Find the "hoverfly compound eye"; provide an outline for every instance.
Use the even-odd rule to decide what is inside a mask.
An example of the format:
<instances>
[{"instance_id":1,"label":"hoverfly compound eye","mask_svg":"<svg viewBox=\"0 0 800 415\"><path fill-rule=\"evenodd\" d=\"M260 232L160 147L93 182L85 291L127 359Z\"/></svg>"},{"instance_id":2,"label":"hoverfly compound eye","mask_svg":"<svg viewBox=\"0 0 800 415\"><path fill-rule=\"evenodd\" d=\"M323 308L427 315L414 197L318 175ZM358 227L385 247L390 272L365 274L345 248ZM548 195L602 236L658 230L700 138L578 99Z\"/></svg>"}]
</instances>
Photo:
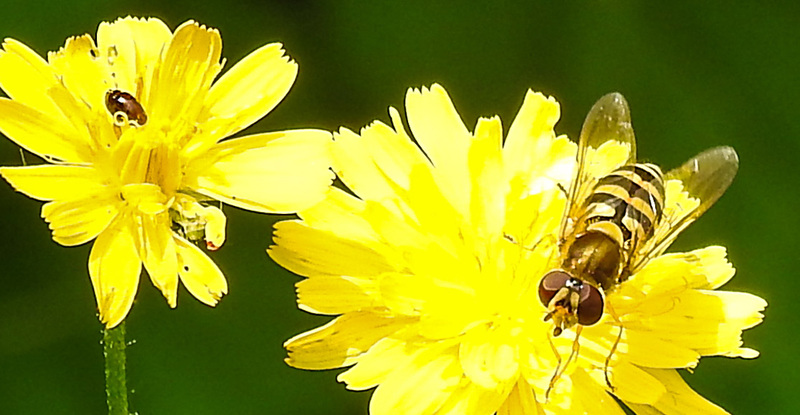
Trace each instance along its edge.
<instances>
[{"instance_id":1,"label":"hoverfly compound eye","mask_svg":"<svg viewBox=\"0 0 800 415\"><path fill-rule=\"evenodd\" d=\"M604 301L603 296L599 289L590 284L583 284L581 290L579 303L577 311L578 318L578 322L580 325L587 326L592 325L598 322L602 316L604 311Z\"/></svg>"},{"instance_id":2,"label":"hoverfly compound eye","mask_svg":"<svg viewBox=\"0 0 800 415\"><path fill-rule=\"evenodd\" d=\"M570 281L572 277L566 272L559 270L553 270L546 274L541 280L539 286L539 298L543 305L547 306L558 291Z\"/></svg>"},{"instance_id":3,"label":"hoverfly compound eye","mask_svg":"<svg viewBox=\"0 0 800 415\"><path fill-rule=\"evenodd\" d=\"M116 124L120 126L129 123L134 125L141 126L147 122L148 117L143 107L131 93L118 90L110 90L106 93L105 104L107 109L113 116Z\"/></svg>"}]
</instances>

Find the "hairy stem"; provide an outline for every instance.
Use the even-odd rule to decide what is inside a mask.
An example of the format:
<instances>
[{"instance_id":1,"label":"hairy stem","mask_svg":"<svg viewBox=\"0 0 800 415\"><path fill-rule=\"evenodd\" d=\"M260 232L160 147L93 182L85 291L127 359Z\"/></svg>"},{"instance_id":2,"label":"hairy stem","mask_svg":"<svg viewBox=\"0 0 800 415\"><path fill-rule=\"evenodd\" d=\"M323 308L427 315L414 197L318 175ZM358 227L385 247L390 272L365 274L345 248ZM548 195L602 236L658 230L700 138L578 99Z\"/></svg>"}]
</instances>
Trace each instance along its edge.
<instances>
[{"instance_id":1,"label":"hairy stem","mask_svg":"<svg viewBox=\"0 0 800 415\"><path fill-rule=\"evenodd\" d=\"M104 329L103 341L104 349L106 390L109 415L129 415L128 406L126 380L126 362L125 323L123 322L116 327L111 329Z\"/></svg>"}]
</instances>

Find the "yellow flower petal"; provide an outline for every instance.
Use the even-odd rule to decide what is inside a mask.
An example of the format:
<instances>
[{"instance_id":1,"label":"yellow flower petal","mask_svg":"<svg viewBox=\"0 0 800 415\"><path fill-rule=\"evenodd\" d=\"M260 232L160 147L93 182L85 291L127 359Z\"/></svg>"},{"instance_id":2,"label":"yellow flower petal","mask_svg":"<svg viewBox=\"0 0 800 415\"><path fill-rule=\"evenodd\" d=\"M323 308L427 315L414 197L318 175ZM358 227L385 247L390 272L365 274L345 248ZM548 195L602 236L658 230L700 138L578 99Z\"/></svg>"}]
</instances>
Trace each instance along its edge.
<instances>
[{"instance_id":1,"label":"yellow flower petal","mask_svg":"<svg viewBox=\"0 0 800 415\"><path fill-rule=\"evenodd\" d=\"M430 166L430 162L412 141L404 129L403 122L396 108L390 107L389 112L392 123L391 127L378 121L363 129L360 134L363 139L363 144L367 149L374 163L387 178L402 188L408 188L408 178L410 171L420 165Z\"/></svg>"},{"instance_id":2,"label":"yellow flower petal","mask_svg":"<svg viewBox=\"0 0 800 415\"><path fill-rule=\"evenodd\" d=\"M645 370L629 363L623 363L615 366L609 375L611 381L615 388L614 394L623 401L627 402L645 404L652 404L661 399L666 392L666 387L660 381ZM597 377L602 376L602 374L596 374Z\"/></svg>"},{"instance_id":3,"label":"yellow flower petal","mask_svg":"<svg viewBox=\"0 0 800 415\"><path fill-rule=\"evenodd\" d=\"M662 370L650 369L646 371L666 387L666 392L661 399L649 406L626 402L631 409L637 414L698 415L724 415L729 413L707 400L698 394L689 387L675 370Z\"/></svg>"},{"instance_id":4,"label":"yellow flower petal","mask_svg":"<svg viewBox=\"0 0 800 415\"><path fill-rule=\"evenodd\" d=\"M693 352L702 355L726 355L752 358L758 355L753 350L741 348L741 331L759 323L764 318L760 312L766 307L766 302L761 298L745 293L737 293L699 290L687 290L683 289L671 295L667 292L660 301L657 294L650 294L643 299L650 303L648 307L640 306L636 314L625 318L631 345L640 344L644 349L638 353L634 352L631 357L632 361L644 366L659 368L676 367L686 367L687 365L666 366L671 359L685 359L688 364ZM661 343L666 342L672 345L672 352L665 350L661 353L653 353L651 358L649 350L659 350L659 345L669 348L668 344Z\"/></svg>"},{"instance_id":5,"label":"yellow flower petal","mask_svg":"<svg viewBox=\"0 0 800 415\"><path fill-rule=\"evenodd\" d=\"M366 199L379 200L390 196L394 193L393 184L374 160L369 152L365 139L349 130L343 128L339 132L334 134L334 140L336 144L333 151L333 166L339 178L349 188ZM374 126L368 129L373 137L392 134L391 131L380 132L375 130L383 130L383 128Z\"/></svg>"},{"instance_id":6,"label":"yellow flower petal","mask_svg":"<svg viewBox=\"0 0 800 415\"><path fill-rule=\"evenodd\" d=\"M468 325L487 319L486 310L480 303L474 292L468 288L451 284L425 276L418 276L398 273L383 276L380 281L380 300L394 315L421 316L421 311L436 308L436 313L426 313L419 322L417 329L421 335L429 339L446 339L462 334ZM444 265L441 270L454 270Z\"/></svg>"},{"instance_id":7,"label":"yellow flower petal","mask_svg":"<svg viewBox=\"0 0 800 415\"><path fill-rule=\"evenodd\" d=\"M192 21L187 21L176 29L167 49L163 53L161 62L153 77L152 91L161 91L157 94L150 93L147 101L150 118L166 124L173 122L189 122L197 119L204 104L206 95L213 80L221 69L221 39L216 29L208 29Z\"/></svg>"},{"instance_id":8,"label":"yellow flower petal","mask_svg":"<svg viewBox=\"0 0 800 415\"><path fill-rule=\"evenodd\" d=\"M436 168L437 178L443 191L456 210L466 216L469 211L469 197L471 189L465 179L469 177L467 169L467 156L471 135L463 123L446 91L439 84L434 84L429 89L409 90L406 97L406 103L408 122L413 135L432 163Z\"/></svg>"},{"instance_id":9,"label":"yellow flower petal","mask_svg":"<svg viewBox=\"0 0 800 415\"><path fill-rule=\"evenodd\" d=\"M374 297L374 292L378 289L375 283L369 280L350 277L329 277L320 276L299 281L296 285L298 302L302 310L318 314L341 314L376 307L381 305Z\"/></svg>"},{"instance_id":10,"label":"yellow flower petal","mask_svg":"<svg viewBox=\"0 0 800 415\"><path fill-rule=\"evenodd\" d=\"M321 230L325 230L341 237L353 240L367 240L377 242L379 237L367 220L360 215L366 207L363 201L337 188L332 187L323 201L299 213L300 217L311 226Z\"/></svg>"},{"instance_id":11,"label":"yellow flower petal","mask_svg":"<svg viewBox=\"0 0 800 415\"><path fill-rule=\"evenodd\" d=\"M277 262L293 272L303 275L339 275L356 276L375 275L385 272L390 272L395 269L379 251L374 251L359 244L333 236L293 221L286 221L276 225L275 242L281 241L279 245L271 247L269 252L271 257ZM316 245L311 241L320 241Z\"/></svg>"},{"instance_id":12,"label":"yellow flower petal","mask_svg":"<svg viewBox=\"0 0 800 415\"><path fill-rule=\"evenodd\" d=\"M141 215L142 239L139 250L145 267L153 284L162 292L170 307L175 308L177 304L178 272L178 260L176 244L170 231L167 215Z\"/></svg>"},{"instance_id":13,"label":"yellow flower petal","mask_svg":"<svg viewBox=\"0 0 800 415\"><path fill-rule=\"evenodd\" d=\"M80 199L92 197L106 189L106 185L97 179L101 174L95 168L85 166L47 165L14 167L6 167L0 168L0 175L12 185L14 189L32 198L44 201L59 199Z\"/></svg>"},{"instance_id":14,"label":"yellow flower petal","mask_svg":"<svg viewBox=\"0 0 800 415\"><path fill-rule=\"evenodd\" d=\"M574 164L575 144L565 137L556 138L553 128L560 117L560 107L555 99L529 90L526 94L523 104L510 127L502 150L506 177L511 182L518 182L525 187L519 193L524 194L535 193L555 187L556 183L568 184L572 177L572 171Z\"/></svg>"},{"instance_id":15,"label":"yellow flower petal","mask_svg":"<svg viewBox=\"0 0 800 415\"><path fill-rule=\"evenodd\" d=\"M702 355L722 355L731 357L754 358L758 356L758 352L748 348L742 348L741 332L758 324L763 320L762 312L767 305L766 301L759 297L748 293L717 291L704 291L703 293L719 300L722 304L722 323L718 326L717 338L696 347Z\"/></svg>"},{"instance_id":16,"label":"yellow flower petal","mask_svg":"<svg viewBox=\"0 0 800 415\"><path fill-rule=\"evenodd\" d=\"M115 125L109 122L113 117L106 107L99 109L90 107L83 101L64 88L54 88L49 91L51 99L60 107L63 114L72 125L75 131L79 132L73 139L79 148L87 147L90 157L96 157L112 149L118 140Z\"/></svg>"},{"instance_id":17,"label":"yellow flower petal","mask_svg":"<svg viewBox=\"0 0 800 415\"><path fill-rule=\"evenodd\" d=\"M625 357L633 363L642 366L654 368L682 368L695 366L700 357L700 353L694 349L668 339L660 338L665 335L660 332L656 332L649 330L628 330L626 334L627 352Z\"/></svg>"},{"instance_id":18,"label":"yellow flower petal","mask_svg":"<svg viewBox=\"0 0 800 415\"><path fill-rule=\"evenodd\" d=\"M500 236L505 223L505 196L509 190L508 182L503 180L502 139L502 127L499 117L489 119L481 118L478 123L475 130L475 138L469 150L468 157L469 168L472 178L471 210L470 215L472 225L479 237L490 238Z\"/></svg>"},{"instance_id":19,"label":"yellow flower petal","mask_svg":"<svg viewBox=\"0 0 800 415\"><path fill-rule=\"evenodd\" d=\"M531 387L523 378L520 378L505 401L497 411L497 415L545 415L544 408L538 403Z\"/></svg>"},{"instance_id":20,"label":"yellow flower petal","mask_svg":"<svg viewBox=\"0 0 800 415\"><path fill-rule=\"evenodd\" d=\"M103 113L108 112L105 108L105 99L106 91L114 89L121 89L134 92L129 85L109 85L107 80L115 77L111 74L116 74L116 67L112 68L109 64L110 57L101 56L91 36L85 35L77 37L69 38L64 46L57 53L51 53L48 57L51 66L60 76L64 86L77 101L89 106L97 112ZM118 57L115 59L120 60L125 59Z\"/></svg>"},{"instance_id":21,"label":"yellow flower petal","mask_svg":"<svg viewBox=\"0 0 800 415\"><path fill-rule=\"evenodd\" d=\"M49 161L58 161L82 164L91 161L91 151L87 144L89 140L62 118L55 118L38 110L4 98L0 98L0 124L0 131L21 147Z\"/></svg>"},{"instance_id":22,"label":"yellow flower petal","mask_svg":"<svg viewBox=\"0 0 800 415\"><path fill-rule=\"evenodd\" d=\"M570 377L573 383L572 399L572 405L569 411L562 411L566 414L575 413L588 413L602 415L624 415L625 413L619 405L617 405L613 397L607 393L606 389L596 382L583 370L576 370Z\"/></svg>"},{"instance_id":23,"label":"yellow flower petal","mask_svg":"<svg viewBox=\"0 0 800 415\"><path fill-rule=\"evenodd\" d=\"M509 129L503 150L504 156L508 162L507 168L522 171L530 171L530 162L524 161L532 157L540 157L544 154L540 151L524 151L535 146L545 149L550 145L555 138L554 128L560 117L560 106L554 97L546 97L542 94L528 89L524 98L523 103Z\"/></svg>"},{"instance_id":24,"label":"yellow flower petal","mask_svg":"<svg viewBox=\"0 0 800 415\"><path fill-rule=\"evenodd\" d=\"M179 237L173 237L175 243L178 260L178 273L183 284L192 295L206 305L215 306L221 297L227 293L228 288L226 279L214 262L202 251L196 246Z\"/></svg>"},{"instance_id":25,"label":"yellow flower petal","mask_svg":"<svg viewBox=\"0 0 800 415\"><path fill-rule=\"evenodd\" d=\"M100 58L105 59L113 68L115 85L107 86L133 93L145 108L149 108L149 98L147 89L143 89L143 85L151 85L154 71L156 67L153 63L157 61L171 38L173 32L160 20L155 18L145 19L127 17L118 19L112 23L103 22L99 25L97 33L97 45Z\"/></svg>"},{"instance_id":26,"label":"yellow flower petal","mask_svg":"<svg viewBox=\"0 0 800 415\"><path fill-rule=\"evenodd\" d=\"M207 161L199 161L194 171L197 176L196 191L237 207L261 212L278 213L287 213L301 210L321 201L327 192L333 176L329 169L330 161L330 133L318 130L296 130L276 133L254 135L226 141L209 151L207 159L215 161L209 166L204 165Z\"/></svg>"},{"instance_id":27,"label":"yellow flower petal","mask_svg":"<svg viewBox=\"0 0 800 415\"><path fill-rule=\"evenodd\" d=\"M459 384L462 378L462 372L455 352L443 354L441 349L446 347L441 346L431 349L423 348L415 351L404 361L395 361L394 369L378 387L373 394L369 404L370 415L392 415L396 414L417 415L435 413L451 394L452 388Z\"/></svg>"},{"instance_id":28,"label":"yellow flower petal","mask_svg":"<svg viewBox=\"0 0 800 415\"><path fill-rule=\"evenodd\" d=\"M413 214L402 213L407 226L418 231L420 235L429 234L433 236L432 241L425 241L429 243L434 241L441 245L444 250L454 253L463 241L458 238L453 238L453 235L459 235L462 228L468 217L463 216L447 199L444 190L436 183L431 169L423 165L417 165L412 169L409 180L411 184L404 201ZM462 234L461 238L472 236ZM385 232L381 232L384 236L388 236ZM396 221L396 217L391 219Z\"/></svg>"},{"instance_id":29,"label":"yellow flower petal","mask_svg":"<svg viewBox=\"0 0 800 415\"><path fill-rule=\"evenodd\" d=\"M117 326L126 316L133 302L138 286L139 277L141 270L141 262L138 257L134 236L125 220L121 219L104 232L98 236L92 248L89 259L89 272L97 301L101 320L109 329Z\"/></svg>"},{"instance_id":30,"label":"yellow flower petal","mask_svg":"<svg viewBox=\"0 0 800 415\"><path fill-rule=\"evenodd\" d=\"M385 200L381 202L367 201L363 210L362 216L369 221L373 229L378 235L378 243L372 246L380 246L384 249L383 242L387 240L394 240L399 245L407 247L427 247L432 243L431 238L423 232L425 231L414 224L418 223L413 215L402 202L394 200ZM395 255L398 261L396 267L403 268L414 262L406 255L400 256Z\"/></svg>"},{"instance_id":31,"label":"yellow flower petal","mask_svg":"<svg viewBox=\"0 0 800 415\"><path fill-rule=\"evenodd\" d=\"M767 302L763 299L757 296L747 293L722 291L701 291L702 293L719 298L722 302L724 307L723 312L725 322L732 324L739 324L741 329L747 329L759 324L763 319L762 311L766 308Z\"/></svg>"},{"instance_id":32,"label":"yellow flower petal","mask_svg":"<svg viewBox=\"0 0 800 415\"><path fill-rule=\"evenodd\" d=\"M369 389L378 385L392 372L393 367L386 362L394 362L398 364L405 363L416 349L409 347L403 339L396 339L390 336L378 340L372 339L373 344L363 349L360 356L352 355L359 359L348 359L348 364L358 363L351 368L337 376L337 380L346 384L348 389L357 391ZM354 315L348 314L338 318L343 323ZM312 332L317 333L321 328Z\"/></svg>"},{"instance_id":33,"label":"yellow flower petal","mask_svg":"<svg viewBox=\"0 0 800 415\"><path fill-rule=\"evenodd\" d=\"M49 90L60 87L57 77L44 59L25 45L13 39L6 39L2 45L3 49L0 53L0 86L10 98L26 107L34 108L50 117L57 119L62 116L61 112L54 102L49 99L48 94ZM3 117L14 114L3 110Z\"/></svg>"},{"instance_id":34,"label":"yellow flower petal","mask_svg":"<svg viewBox=\"0 0 800 415\"><path fill-rule=\"evenodd\" d=\"M508 380L512 378L516 379L519 373L519 362L515 343L506 327L492 328L482 325L469 331L461 343L459 350L459 358L465 374L471 381L486 389L494 389L503 384L509 384Z\"/></svg>"},{"instance_id":35,"label":"yellow flower petal","mask_svg":"<svg viewBox=\"0 0 800 415\"><path fill-rule=\"evenodd\" d=\"M45 204L42 209L42 216L50 223L53 239L60 244L67 246L73 246L82 244L91 240L106 229L119 213L118 198L115 194L101 193L91 197L73 200L57 200Z\"/></svg>"},{"instance_id":36,"label":"yellow flower petal","mask_svg":"<svg viewBox=\"0 0 800 415\"><path fill-rule=\"evenodd\" d=\"M294 82L297 74L297 64L285 56L281 44L273 43L261 47L251 53L231 68L212 86L206 99L206 106L210 120L209 129L214 131L214 136L223 137L234 134L252 124L272 110L286 95Z\"/></svg>"},{"instance_id":37,"label":"yellow flower petal","mask_svg":"<svg viewBox=\"0 0 800 415\"><path fill-rule=\"evenodd\" d=\"M732 265L727 261L727 251L725 247L717 246L711 246L706 248L690 252L689 255L696 256L697 260L702 268L699 269L695 272L706 277L707 285L697 286L695 288L717 289L726 283L735 275L735 271ZM669 256L669 254L663 256Z\"/></svg>"},{"instance_id":38,"label":"yellow flower petal","mask_svg":"<svg viewBox=\"0 0 800 415\"><path fill-rule=\"evenodd\" d=\"M455 392L450 394L449 398L444 403L437 412L437 414L450 415L473 414L494 415L499 407L508 398L508 390L488 389L473 383L462 382L464 386L457 388Z\"/></svg>"},{"instance_id":39,"label":"yellow flower petal","mask_svg":"<svg viewBox=\"0 0 800 415\"><path fill-rule=\"evenodd\" d=\"M385 197L391 197L394 192L394 188L398 186L408 190L410 170L419 165L430 166L429 162L418 148L413 144L404 130L402 122L396 109L390 107L389 111L392 119L393 128L381 122L376 122L365 128L358 135L344 128L333 135L336 144L333 148L334 169L339 177L351 190L355 191L364 198L379 200Z\"/></svg>"},{"instance_id":40,"label":"yellow flower petal","mask_svg":"<svg viewBox=\"0 0 800 415\"><path fill-rule=\"evenodd\" d=\"M326 325L299 335L287 340L284 345L288 352L286 363L294 367L312 370L319 370L351 365L355 362L354 358L368 351L380 339L395 332L410 320L403 318L389 318L375 313L363 311L357 311L334 319Z\"/></svg>"},{"instance_id":41,"label":"yellow flower petal","mask_svg":"<svg viewBox=\"0 0 800 415\"><path fill-rule=\"evenodd\" d=\"M518 244L525 247L533 247L538 244L545 249L548 245L555 247L557 241L554 236L559 228L566 201L561 191L557 189L539 192L524 196L525 189L511 185L510 195L519 195L519 199L507 195L507 210L505 214L506 220L504 227L504 237L509 237Z\"/></svg>"}]
</instances>

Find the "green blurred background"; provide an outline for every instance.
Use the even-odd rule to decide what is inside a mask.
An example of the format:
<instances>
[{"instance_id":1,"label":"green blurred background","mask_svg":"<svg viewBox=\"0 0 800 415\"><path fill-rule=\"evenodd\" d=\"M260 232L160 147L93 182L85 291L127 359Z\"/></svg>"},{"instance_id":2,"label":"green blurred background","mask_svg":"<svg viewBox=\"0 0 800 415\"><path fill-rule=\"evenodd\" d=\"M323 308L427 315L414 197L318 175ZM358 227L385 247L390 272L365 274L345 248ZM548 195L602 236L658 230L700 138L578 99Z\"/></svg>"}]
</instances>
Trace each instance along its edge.
<instances>
[{"instance_id":1,"label":"green blurred background","mask_svg":"<svg viewBox=\"0 0 800 415\"><path fill-rule=\"evenodd\" d=\"M59 48L68 36L95 32L99 22L126 15L157 16L173 28L189 18L221 30L228 67L264 43L281 41L300 66L298 81L282 105L248 132L304 127L357 129L377 118L387 120L387 106L401 107L406 88L438 82L446 86L468 126L479 116L499 114L508 127L528 87L555 96L562 105L562 120L556 129L575 138L588 108L605 92L620 91L629 99L641 158L672 168L707 147L725 144L736 147L742 163L738 178L716 207L678 239L673 251L724 243L739 274L726 288L756 293L770 301L765 324L744 334L747 344L763 352L760 358L750 361L707 357L687 379L699 392L736 414L798 414L798 331L797 270L798 200L800 32L800 5L788 2L767 5L672 1L666 6L627 1L555 2L491 2L457 6L430 1L184 1L2 1L0 36L19 39L41 53ZM131 409L141 414L365 414L370 392L351 393L335 381L336 371L304 373L284 365L282 341L327 320L296 310L293 285L298 278L271 263L264 251L270 243L271 224L279 218L230 209L227 245L212 256L227 275L231 291L214 310L201 304L181 289L178 309L172 310L145 277L127 323L128 337L135 342L128 350ZM3 183L0 187L1 212L0 337L0 414L103 414L105 410L101 330L86 269L89 246L65 249L52 242L45 223L39 217L40 203L25 198ZM0 139L0 165L20 165L19 151L10 141Z\"/></svg>"}]
</instances>

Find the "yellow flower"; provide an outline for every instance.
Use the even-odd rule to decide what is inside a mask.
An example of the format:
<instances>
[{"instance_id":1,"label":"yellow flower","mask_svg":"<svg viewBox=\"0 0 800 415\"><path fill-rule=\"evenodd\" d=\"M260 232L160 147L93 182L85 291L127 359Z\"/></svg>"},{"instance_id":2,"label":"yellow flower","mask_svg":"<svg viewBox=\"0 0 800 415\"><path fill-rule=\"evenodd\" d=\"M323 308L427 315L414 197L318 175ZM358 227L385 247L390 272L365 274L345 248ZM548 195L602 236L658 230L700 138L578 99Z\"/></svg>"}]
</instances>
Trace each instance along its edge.
<instances>
[{"instance_id":1,"label":"yellow flower","mask_svg":"<svg viewBox=\"0 0 800 415\"><path fill-rule=\"evenodd\" d=\"M556 262L553 254L566 199L557 183L569 184L575 164L576 145L553 130L561 112L555 100L530 91L504 139L500 118L481 118L471 133L464 125L443 87L434 84L430 89L410 90L406 97L407 120L415 141L405 131L397 109L390 108L392 127L377 121L356 134L345 129L334 135L334 171L354 194L333 190L322 203L299 213L301 219L276 224L276 245L269 248L271 257L289 270L307 278L297 284L299 308L312 313L337 316L330 323L287 340L288 363L297 368L319 370L352 366L337 378L353 390L376 388L370 402L370 414L624 414L611 393L638 413L725 413L687 387L675 369L695 367L701 355L754 357L758 352L741 347L741 331L760 322L765 301L747 293L714 291L735 273L721 246L660 256L607 296L604 316L598 324L583 328L577 343L574 328L554 338L552 322L542 321L547 311L536 295L540 279ZM678 209L681 189L670 183L665 209Z\"/></svg>"},{"instance_id":2,"label":"yellow flower","mask_svg":"<svg viewBox=\"0 0 800 415\"><path fill-rule=\"evenodd\" d=\"M294 82L298 66L285 56L280 44L272 43L257 49L217 79L223 67L220 33L189 20L172 32L161 20L126 18L99 25L96 42L88 35L69 38L59 51L49 53L46 61L20 42L7 38L0 53L0 85L9 98L0 98L0 131L16 143L52 164L1 168L0 173L14 188L32 198L48 202L41 209L56 242L69 247L94 240L89 260L89 272L96 296L101 321L110 329L125 319L136 293L142 264L171 307L175 307L179 279L195 298L213 307L227 291L227 283L221 271L196 244L203 243L212 251L225 241L225 217L216 201L259 212L292 212L307 207L324 198L333 175L330 171L330 134L319 130L296 130L253 135L221 141L256 122L280 102Z\"/></svg>"}]
</instances>

